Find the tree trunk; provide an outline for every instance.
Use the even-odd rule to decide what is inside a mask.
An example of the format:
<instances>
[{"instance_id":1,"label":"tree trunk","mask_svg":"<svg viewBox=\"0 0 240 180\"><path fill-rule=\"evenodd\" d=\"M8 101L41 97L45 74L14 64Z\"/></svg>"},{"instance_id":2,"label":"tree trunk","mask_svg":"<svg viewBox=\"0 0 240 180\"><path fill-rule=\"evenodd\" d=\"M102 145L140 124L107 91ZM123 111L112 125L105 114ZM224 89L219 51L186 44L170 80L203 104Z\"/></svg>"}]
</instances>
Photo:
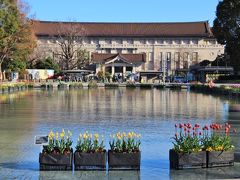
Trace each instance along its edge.
<instances>
[{"instance_id":1,"label":"tree trunk","mask_svg":"<svg viewBox=\"0 0 240 180\"><path fill-rule=\"evenodd\" d=\"M3 81L3 77L2 68L2 62L0 62L0 81Z\"/></svg>"}]
</instances>

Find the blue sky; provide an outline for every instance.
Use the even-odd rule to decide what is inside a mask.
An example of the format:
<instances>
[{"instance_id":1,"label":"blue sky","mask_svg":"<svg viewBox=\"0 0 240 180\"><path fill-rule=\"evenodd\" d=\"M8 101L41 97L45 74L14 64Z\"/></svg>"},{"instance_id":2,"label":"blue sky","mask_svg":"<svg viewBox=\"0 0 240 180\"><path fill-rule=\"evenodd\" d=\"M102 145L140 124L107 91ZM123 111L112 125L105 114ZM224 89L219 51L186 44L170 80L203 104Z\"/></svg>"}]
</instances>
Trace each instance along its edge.
<instances>
[{"instance_id":1,"label":"blue sky","mask_svg":"<svg viewBox=\"0 0 240 180\"><path fill-rule=\"evenodd\" d=\"M31 14L33 14L35 18L39 20L58 21L69 21L92 22L180 22L203 21L208 20L211 25L215 17L215 13L217 4L218 4L219 0L25 0L30 6L31 10Z\"/></svg>"}]
</instances>

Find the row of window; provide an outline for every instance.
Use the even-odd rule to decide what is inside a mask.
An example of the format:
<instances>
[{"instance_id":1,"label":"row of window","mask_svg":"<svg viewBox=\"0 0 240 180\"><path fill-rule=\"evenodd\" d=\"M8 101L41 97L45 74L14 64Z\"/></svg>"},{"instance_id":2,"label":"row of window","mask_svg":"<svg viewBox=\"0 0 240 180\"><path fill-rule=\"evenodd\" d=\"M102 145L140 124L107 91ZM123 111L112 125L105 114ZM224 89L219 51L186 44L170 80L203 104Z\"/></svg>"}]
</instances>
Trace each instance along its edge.
<instances>
[{"instance_id":1,"label":"row of window","mask_svg":"<svg viewBox=\"0 0 240 180\"><path fill-rule=\"evenodd\" d=\"M189 52L185 52L181 54L180 52L170 53L172 52L165 52L167 53L160 52L159 57L159 61L161 62L165 61L166 62L170 62L175 61L176 63L180 63L181 61L184 62L188 62L188 64L192 62L194 64L198 62L198 52L194 52L190 53ZM148 54L148 59L149 61L153 61L153 53L151 52L149 53ZM173 56L175 57L172 57Z\"/></svg>"},{"instance_id":2,"label":"row of window","mask_svg":"<svg viewBox=\"0 0 240 180\"><path fill-rule=\"evenodd\" d=\"M134 44L139 45L143 44L144 45L156 45L160 44L164 45L170 44L168 45L175 44L198 44L198 40L196 39L156 39L158 40L152 39L139 39L135 40L129 39L130 40L114 39L101 40L95 38L93 39L81 39L79 43L87 44L91 44L95 45L99 44L108 45L122 45L120 44L132 45ZM216 40L204 40L204 43L207 44L216 44ZM51 40L47 39L46 42L49 43L58 43L58 40Z\"/></svg>"},{"instance_id":3,"label":"row of window","mask_svg":"<svg viewBox=\"0 0 240 180\"><path fill-rule=\"evenodd\" d=\"M173 53L169 52L163 53L164 52L160 52L159 56L160 66L162 68L164 68L164 63L166 67L172 67L174 69L185 68L189 68L190 65L195 64L198 62L198 52L191 52L193 53L187 52L182 52L184 53L177 52ZM152 52L151 55L149 53L149 61L152 60Z\"/></svg>"},{"instance_id":4,"label":"row of window","mask_svg":"<svg viewBox=\"0 0 240 180\"><path fill-rule=\"evenodd\" d=\"M154 45L161 44L198 44L198 40L196 39L183 39L179 40L173 39L174 40L168 39L160 39L156 40L152 39L147 39L129 40L116 39L114 40L110 39L106 40L99 40L95 39L89 40L91 39L85 39L84 41L83 39L83 44L97 44L114 45L127 44L131 45L136 44Z\"/></svg>"},{"instance_id":5,"label":"row of window","mask_svg":"<svg viewBox=\"0 0 240 180\"><path fill-rule=\"evenodd\" d=\"M178 52L170 53L172 52L167 52L165 53L161 52L160 51L159 56L160 61L161 61L165 60L170 61L174 59L176 61L180 61L182 59L184 61L198 61L198 52L191 52L193 53L188 52L184 52L182 53ZM149 61L153 60L152 59L152 53L149 53ZM174 58L172 58L172 55L174 55Z\"/></svg>"},{"instance_id":6,"label":"row of window","mask_svg":"<svg viewBox=\"0 0 240 180\"><path fill-rule=\"evenodd\" d=\"M136 53L136 50L132 49L113 49L115 50L109 49L102 49L104 50L100 50L99 53L110 53L108 54L113 53L113 54L116 53L131 54Z\"/></svg>"}]
</instances>

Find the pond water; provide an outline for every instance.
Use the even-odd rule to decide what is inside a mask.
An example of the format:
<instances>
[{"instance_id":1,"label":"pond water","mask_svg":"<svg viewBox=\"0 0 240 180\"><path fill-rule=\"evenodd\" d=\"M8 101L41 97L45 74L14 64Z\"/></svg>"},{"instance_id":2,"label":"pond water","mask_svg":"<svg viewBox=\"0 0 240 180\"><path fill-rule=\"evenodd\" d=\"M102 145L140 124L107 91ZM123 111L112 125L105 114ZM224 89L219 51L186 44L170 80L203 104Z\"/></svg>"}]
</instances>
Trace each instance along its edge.
<instances>
[{"instance_id":1,"label":"pond water","mask_svg":"<svg viewBox=\"0 0 240 180\"><path fill-rule=\"evenodd\" d=\"M44 91L38 90L0 95L0 177L8 179L96 179L189 179L224 178L233 178L240 177L239 166L237 163L234 167L190 170L177 171L169 170L168 151L172 146L171 139L175 132L174 127L175 123L186 122L203 124L214 122L219 122L221 123L229 121L229 117L228 108L230 103L239 103L238 99L229 97L216 97L209 95L191 92L184 90L179 91L151 89L147 90L118 88L120 89L91 89L56 91ZM73 139L75 143L79 134L87 130L93 133L99 133L105 135L106 147L109 148L108 142L109 134L121 131L134 131L142 134L142 141L141 148L142 154L141 169L139 172L133 171L111 171L107 172L91 171L65 172L39 172L38 158L41 147L34 145L34 135L46 135L51 130L61 132L62 128L71 130L73 133ZM239 132L232 137L239 151ZM240 125L236 123L232 125L240 132Z\"/></svg>"}]
</instances>

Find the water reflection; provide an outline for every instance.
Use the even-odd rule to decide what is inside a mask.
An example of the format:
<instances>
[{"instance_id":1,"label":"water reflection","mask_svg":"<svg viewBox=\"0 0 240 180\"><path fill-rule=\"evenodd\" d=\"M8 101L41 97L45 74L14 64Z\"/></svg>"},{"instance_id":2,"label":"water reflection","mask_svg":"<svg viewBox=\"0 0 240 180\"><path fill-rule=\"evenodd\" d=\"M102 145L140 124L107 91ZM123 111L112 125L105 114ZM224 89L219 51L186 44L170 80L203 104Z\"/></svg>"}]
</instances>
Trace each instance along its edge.
<instances>
[{"instance_id":1,"label":"water reflection","mask_svg":"<svg viewBox=\"0 0 240 180\"><path fill-rule=\"evenodd\" d=\"M140 180L140 172L138 171L109 171L108 174L108 179L111 180L117 180L121 179L128 180Z\"/></svg>"},{"instance_id":2,"label":"water reflection","mask_svg":"<svg viewBox=\"0 0 240 180\"><path fill-rule=\"evenodd\" d=\"M106 180L108 179L107 172L105 171L75 171L74 174L76 179L87 180Z\"/></svg>"},{"instance_id":3,"label":"water reflection","mask_svg":"<svg viewBox=\"0 0 240 180\"><path fill-rule=\"evenodd\" d=\"M235 164L235 166L233 167L221 167L213 168L205 169L207 168L200 169L196 169L178 170L171 170L170 173L170 177L172 180L176 180L195 179L236 179L240 178L239 165L240 164Z\"/></svg>"},{"instance_id":4,"label":"water reflection","mask_svg":"<svg viewBox=\"0 0 240 180\"><path fill-rule=\"evenodd\" d=\"M77 171L71 172L67 171L63 172L55 171L40 171L39 179L41 180L52 179L50 180L57 179L72 179L91 180L140 180L140 172L138 171L107 171L109 172L103 171Z\"/></svg>"},{"instance_id":5,"label":"water reflection","mask_svg":"<svg viewBox=\"0 0 240 180\"><path fill-rule=\"evenodd\" d=\"M153 89L147 90L118 88L120 89L89 89L66 91L29 91L22 94L8 95L0 95L0 147L1 151L0 162L0 177L11 178L19 177L23 178L42 179L94 179L96 176L99 179L159 179L159 177L166 179L185 176L194 177L198 178L199 174L194 173L198 171L180 171L184 173L177 172L169 172L168 151L172 146L170 138L174 135L174 124L180 122L187 122L203 124L213 122L219 122L221 123L235 120L233 125L240 133L240 127L237 121L239 114L235 114L233 119L232 114L228 114L228 106L232 100L227 97L216 97L184 91L157 90ZM61 131L62 128L69 129L73 132L73 138L76 142L78 134L87 130L93 133L97 132L105 136L106 148L109 148L108 141L109 135L118 131L135 131L142 134L142 159L140 172L121 172L115 171L107 173L103 172L38 172L38 154L42 149L32 143L35 135L40 135L47 134L51 129L55 131ZM202 178L211 177L220 170L218 169L205 170ZM238 138L239 134L233 135L234 139L234 143L239 150L240 144ZM229 172L235 172L235 168L229 168ZM238 99L234 99L234 103L237 103ZM76 145L74 141L73 148Z\"/></svg>"}]
</instances>

